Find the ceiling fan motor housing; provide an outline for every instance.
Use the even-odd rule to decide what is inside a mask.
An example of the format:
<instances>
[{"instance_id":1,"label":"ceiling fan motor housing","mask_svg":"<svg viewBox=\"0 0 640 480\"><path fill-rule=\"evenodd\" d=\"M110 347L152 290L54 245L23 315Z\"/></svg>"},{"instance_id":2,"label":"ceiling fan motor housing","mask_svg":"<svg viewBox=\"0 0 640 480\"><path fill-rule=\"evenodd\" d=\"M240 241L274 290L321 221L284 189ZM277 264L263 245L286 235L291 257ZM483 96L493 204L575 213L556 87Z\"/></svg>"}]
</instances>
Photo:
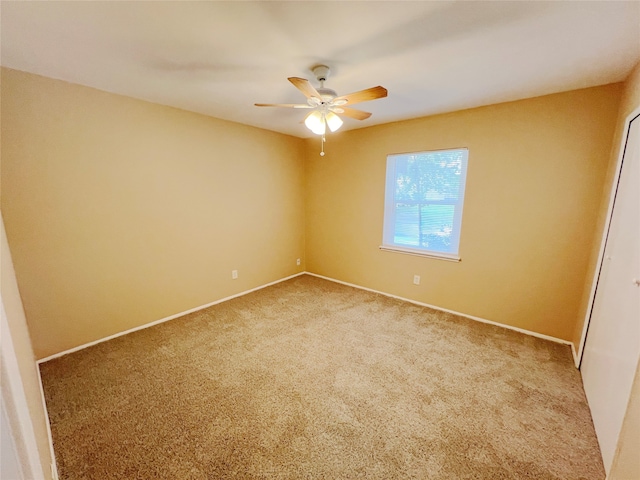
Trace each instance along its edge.
<instances>
[{"instance_id":1,"label":"ceiling fan motor housing","mask_svg":"<svg viewBox=\"0 0 640 480\"><path fill-rule=\"evenodd\" d=\"M321 96L324 102L329 102L335 98L336 96L337 98L337 94L334 90L327 88L322 87L324 88L317 88L316 90Z\"/></svg>"}]
</instances>

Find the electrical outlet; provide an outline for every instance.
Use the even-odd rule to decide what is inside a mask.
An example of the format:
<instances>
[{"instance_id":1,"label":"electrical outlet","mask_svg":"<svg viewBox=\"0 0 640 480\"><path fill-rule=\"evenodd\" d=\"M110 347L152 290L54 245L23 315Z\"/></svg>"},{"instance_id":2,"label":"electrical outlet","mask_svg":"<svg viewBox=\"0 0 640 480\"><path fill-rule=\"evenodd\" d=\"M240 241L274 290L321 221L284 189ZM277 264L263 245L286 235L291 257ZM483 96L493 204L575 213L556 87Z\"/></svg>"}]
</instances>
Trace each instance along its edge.
<instances>
[{"instance_id":1,"label":"electrical outlet","mask_svg":"<svg viewBox=\"0 0 640 480\"><path fill-rule=\"evenodd\" d=\"M296 261L296 265L299 266L301 265L301 260L299 257Z\"/></svg>"},{"instance_id":2,"label":"electrical outlet","mask_svg":"<svg viewBox=\"0 0 640 480\"><path fill-rule=\"evenodd\" d=\"M232 279L237 279L238 277L238 270L232 270Z\"/></svg>"},{"instance_id":3,"label":"electrical outlet","mask_svg":"<svg viewBox=\"0 0 640 480\"><path fill-rule=\"evenodd\" d=\"M420 276L418 275L414 275L413 282L414 285L419 285L420 283Z\"/></svg>"}]
</instances>

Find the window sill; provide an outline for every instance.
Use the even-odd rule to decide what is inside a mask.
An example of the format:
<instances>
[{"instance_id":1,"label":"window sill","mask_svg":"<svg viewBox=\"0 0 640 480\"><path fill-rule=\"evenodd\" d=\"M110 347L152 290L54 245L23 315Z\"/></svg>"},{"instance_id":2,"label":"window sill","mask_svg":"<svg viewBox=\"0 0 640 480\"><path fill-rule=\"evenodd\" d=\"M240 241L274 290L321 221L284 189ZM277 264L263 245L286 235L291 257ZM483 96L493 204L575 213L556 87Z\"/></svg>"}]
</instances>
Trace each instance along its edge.
<instances>
[{"instance_id":1,"label":"window sill","mask_svg":"<svg viewBox=\"0 0 640 480\"><path fill-rule=\"evenodd\" d=\"M455 262L461 262L461 258L454 255L450 255L442 253L430 252L424 252L416 250L410 249L405 249L400 247L390 246L383 246L385 245L379 247L381 251L386 251L404 254L431 258Z\"/></svg>"}]
</instances>

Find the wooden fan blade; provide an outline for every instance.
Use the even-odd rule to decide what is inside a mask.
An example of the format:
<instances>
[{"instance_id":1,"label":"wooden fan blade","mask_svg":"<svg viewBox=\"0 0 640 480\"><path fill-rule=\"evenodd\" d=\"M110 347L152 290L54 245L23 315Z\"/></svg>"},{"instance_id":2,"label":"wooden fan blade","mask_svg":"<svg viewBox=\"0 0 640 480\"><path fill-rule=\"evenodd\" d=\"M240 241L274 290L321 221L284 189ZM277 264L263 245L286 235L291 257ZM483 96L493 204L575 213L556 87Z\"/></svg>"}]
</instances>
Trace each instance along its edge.
<instances>
[{"instance_id":1,"label":"wooden fan blade","mask_svg":"<svg viewBox=\"0 0 640 480\"><path fill-rule=\"evenodd\" d=\"M368 118L372 115L371 113L355 109L344 107L336 107L336 113L352 118L359 120L364 120Z\"/></svg>"},{"instance_id":2,"label":"wooden fan blade","mask_svg":"<svg viewBox=\"0 0 640 480\"><path fill-rule=\"evenodd\" d=\"M256 103L255 106L264 107L279 107L294 108L298 109L313 108L315 108L307 104L272 104Z\"/></svg>"},{"instance_id":3,"label":"wooden fan blade","mask_svg":"<svg viewBox=\"0 0 640 480\"><path fill-rule=\"evenodd\" d=\"M386 97L388 92L383 86L377 86L368 89L337 97L332 100L332 104L339 106L340 105L360 103Z\"/></svg>"},{"instance_id":4,"label":"wooden fan blade","mask_svg":"<svg viewBox=\"0 0 640 480\"><path fill-rule=\"evenodd\" d=\"M296 77L289 77L288 80L297 88L308 98L316 98L322 102L323 100L321 96L317 91L310 83L307 79Z\"/></svg>"}]
</instances>

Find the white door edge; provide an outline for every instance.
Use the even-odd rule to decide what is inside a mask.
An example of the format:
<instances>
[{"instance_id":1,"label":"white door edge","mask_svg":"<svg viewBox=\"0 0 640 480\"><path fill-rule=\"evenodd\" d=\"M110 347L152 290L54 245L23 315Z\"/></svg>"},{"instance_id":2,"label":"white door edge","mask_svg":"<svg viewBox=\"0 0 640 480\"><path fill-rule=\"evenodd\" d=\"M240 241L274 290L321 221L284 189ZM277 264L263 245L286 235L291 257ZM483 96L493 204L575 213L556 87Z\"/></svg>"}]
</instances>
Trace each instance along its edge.
<instances>
[{"instance_id":1,"label":"white door edge","mask_svg":"<svg viewBox=\"0 0 640 480\"><path fill-rule=\"evenodd\" d=\"M17 432L14 431L16 442L20 442L27 459L27 464L21 465L25 478L31 478L35 479L44 478L44 471L40 458L30 413L28 409L24 388L13 343L11 336L4 306L0 296L0 313L1 321L0 328L3 333L1 341L1 357L3 373L7 375L9 388L2 388L3 405L13 411L8 411L8 415L17 417ZM10 395L10 402L5 401Z\"/></svg>"}]
</instances>

